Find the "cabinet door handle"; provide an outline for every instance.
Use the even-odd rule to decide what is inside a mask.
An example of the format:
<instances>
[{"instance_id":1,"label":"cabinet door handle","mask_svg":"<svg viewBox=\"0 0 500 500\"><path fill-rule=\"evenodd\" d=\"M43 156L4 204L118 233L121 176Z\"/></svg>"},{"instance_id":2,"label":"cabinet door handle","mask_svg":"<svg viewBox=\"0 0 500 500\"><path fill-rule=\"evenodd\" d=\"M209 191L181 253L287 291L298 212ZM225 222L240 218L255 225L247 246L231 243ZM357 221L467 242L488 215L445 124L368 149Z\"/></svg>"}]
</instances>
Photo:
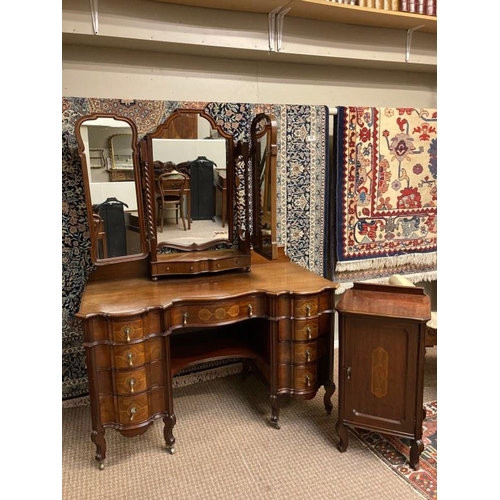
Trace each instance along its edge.
<instances>
[{"instance_id":1,"label":"cabinet door handle","mask_svg":"<svg viewBox=\"0 0 500 500\"><path fill-rule=\"evenodd\" d=\"M348 381L351 377L352 369L351 367L347 367L346 370L346 377Z\"/></svg>"},{"instance_id":2,"label":"cabinet door handle","mask_svg":"<svg viewBox=\"0 0 500 500\"><path fill-rule=\"evenodd\" d=\"M310 317L311 311L311 307L308 303L306 306L306 317Z\"/></svg>"},{"instance_id":3,"label":"cabinet door handle","mask_svg":"<svg viewBox=\"0 0 500 500\"><path fill-rule=\"evenodd\" d=\"M182 320L184 327L187 323L188 313L186 312L185 313L184 312L182 316L183 318Z\"/></svg>"},{"instance_id":4,"label":"cabinet door handle","mask_svg":"<svg viewBox=\"0 0 500 500\"><path fill-rule=\"evenodd\" d=\"M305 380L306 378L306 386L309 387L311 386L311 379L310 375L306 375Z\"/></svg>"},{"instance_id":5,"label":"cabinet door handle","mask_svg":"<svg viewBox=\"0 0 500 500\"><path fill-rule=\"evenodd\" d=\"M251 317L253 316L253 306L250 304L248 304L248 316Z\"/></svg>"}]
</instances>

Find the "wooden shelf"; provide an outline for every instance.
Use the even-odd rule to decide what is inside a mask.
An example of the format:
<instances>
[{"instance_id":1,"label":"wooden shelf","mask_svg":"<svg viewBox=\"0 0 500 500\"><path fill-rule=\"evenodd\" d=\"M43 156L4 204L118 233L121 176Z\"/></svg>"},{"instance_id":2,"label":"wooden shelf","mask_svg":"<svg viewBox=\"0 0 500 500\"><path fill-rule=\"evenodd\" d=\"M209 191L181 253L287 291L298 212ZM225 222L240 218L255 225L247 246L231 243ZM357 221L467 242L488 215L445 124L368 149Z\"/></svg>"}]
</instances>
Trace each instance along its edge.
<instances>
[{"instance_id":1,"label":"wooden shelf","mask_svg":"<svg viewBox=\"0 0 500 500\"><path fill-rule=\"evenodd\" d=\"M430 33L437 33L437 17L418 14L361 7L344 4L338 4L325 0L291 0L287 4L286 0L240 0L236 2L232 0L153 0L158 2L215 9L267 14L280 7L284 9L290 7L289 11L286 15L292 17L324 21L336 23L404 30L413 29L420 26L419 31Z\"/></svg>"}]
</instances>

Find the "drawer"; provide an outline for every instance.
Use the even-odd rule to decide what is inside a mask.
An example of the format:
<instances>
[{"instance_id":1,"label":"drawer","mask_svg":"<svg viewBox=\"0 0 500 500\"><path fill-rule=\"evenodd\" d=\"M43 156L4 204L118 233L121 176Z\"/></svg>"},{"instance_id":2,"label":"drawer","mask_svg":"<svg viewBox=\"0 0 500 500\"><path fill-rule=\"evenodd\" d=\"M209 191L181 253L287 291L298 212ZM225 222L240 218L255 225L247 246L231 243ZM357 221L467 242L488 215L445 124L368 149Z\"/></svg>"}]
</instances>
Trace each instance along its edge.
<instances>
[{"instance_id":1,"label":"drawer","mask_svg":"<svg viewBox=\"0 0 500 500\"><path fill-rule=\"evenodd\" d=\"M301 296L294 296L293 300L292 313L294 318L305 318L314 317L322 313L334 311L334 291L330 290L326 290L319 293Z\"/></svg>"},{"instance_id":2,"label":"drawer","mask_svg":"<svg viewBox=\"0 0 500 500\"><path fill-rule=\"evenodd\" d=\"M138 319L122 320L113 320L112 325L112 340L116 342L129 342L133 340L139 340L143 337L144 333L144 328L142 319Z\"/></svg>"},{"instance_id":3,"label":"drawer","mask_svg":"<svg viewBox=\"0 0 500 500\"><path fill-rule=\"evenodd\" d=\"M128 345L112 345L104 344L95 346L90 349L91 356L94 355L94 365L97 370L103 370L112 368L121 369L131 369L139 367L150 362L162 359L162 339L158 336L145 341Z\"/></svg>"},{"instance_id":4,"label":"drawer","mask_svg":"<svg viewBox=\"0 0 500 500\"><path fill-rule=\"evenodd\" d=\"M129 426L134 427L165 411L165 387L156 387L146 392L133 396L99 396L100 412L101 420L103 425L110 424L120 424L125 427Z\"/></svg>"},{"instance_id":5,"label":"drawer","mask_svg":"<svg viewBox=\"0 0 500 500\"><path fill-rule=\"evenodd\" d=\"M292 334L294 340L299 341L306 341L317 338L319 334L318 321L319 320L315 319L310 320L293 320L293 330Z\"/></svg>"},{"instance_id":6,"label":"drawer","mask_svg":"<svg viewBox=\"0 0 500 500\"><path fill-rule=\"evenodd\" d=\"M249 319L255 317L263 317L267 315L267 302L263 296L252 296L242 297L206 303L188 303L175 306L165 313L169 316L165 322L173 327L186 326L204 326L217 325Z\"/></svg>"},{"instance_id":7,"label":"drawer","mask_svg":"<svg viewBox=\"0 0 500 500\"><path fill-rule=\"evenodd\" d=\"M133 342L139 340L143 337L152 334L157 334L161 333L161 315L160 311L154 310L142 315L138 315L127 318L113 318L111 319L99 316L93 317L84 322L85 341L91 343L104 341L119 342Z\"/></svg>"},{"instance_id":8,"label":"drawer","mask_svg":"<svg viewBox=\"0 0 500 500\"><path fill-rule=\"evenodd\" d=\"M304 342L279 342L278 347L278 363L301 364L314 363L319 358L326 354L327 346L327 338L323 336L316 341Z\"/></svg>"},{"instance_id":9,"label":"drawer","mask_svg":"<svg viewBox=\"0 0 500 500\"><path fill-rule=\"evenodd\" d=\"M317 366L314 364L300 365L286 365L280 364L278 368L278 390L286 389L290 389L298 391L309 391L307 390L316 391L317 389Z\"/></svg>"},{"instance_id":10,"label":"drawer","mask_svg":"<svg viewBox=\"0 0 500 500\"><path fill-rule=\"evenodd\" d=\"M131 396L142 392L158 385L164 385L164 379L161 361L156 361L136 369L119 371L111 370L102 370L98 372L98 390L100 395L127 395Z\"/></svg>"}]
</instances>

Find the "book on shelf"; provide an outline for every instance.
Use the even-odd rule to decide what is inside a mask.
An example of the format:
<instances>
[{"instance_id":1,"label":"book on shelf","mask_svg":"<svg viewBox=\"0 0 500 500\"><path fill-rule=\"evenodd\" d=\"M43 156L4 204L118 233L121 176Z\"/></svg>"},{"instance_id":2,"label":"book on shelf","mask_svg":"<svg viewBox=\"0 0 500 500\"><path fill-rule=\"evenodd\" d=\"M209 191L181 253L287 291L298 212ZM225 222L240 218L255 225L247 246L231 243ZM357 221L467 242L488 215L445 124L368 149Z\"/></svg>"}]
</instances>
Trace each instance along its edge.
<instances>
[{"instance_id":1,"label":"book on shelf","mask_svg":"<svg viewBox=\"0 0 500 500\"><path fill-rule=\"evenodd\" d=\"M436 8L437 0L426 0L425 13L427 15L432 16L436 16Z\"/></svg>"},{"instance_id":2,"label":"book on shelf","mask_svg":"<svg viewBox=\"0 0 500 500\"><path fill-rule=\"evenodd\" d=\"M391 10L396 11L400 11L400 0L391 0Z\"/></svg>"},{"instance_id":3,"label":"book on shelf","mask_svg":"<svg viewBox=\"0 0 500 500\"><path fill-rule=\"evenodd\" d=\"M424 15L426 11L426 6L427 0L416 0L416 13L422 15Z\"/></svg>"},{"instance_id":4,"label":"book on shelf","mask_svg":"<svg viewBox=\"0 0 500 500\"><path fill-rule=\"evenodd\" d=\"M408 12L408 0L400 0L400 4L399 9L401 12Z\"/></svg>"}]
</instances>

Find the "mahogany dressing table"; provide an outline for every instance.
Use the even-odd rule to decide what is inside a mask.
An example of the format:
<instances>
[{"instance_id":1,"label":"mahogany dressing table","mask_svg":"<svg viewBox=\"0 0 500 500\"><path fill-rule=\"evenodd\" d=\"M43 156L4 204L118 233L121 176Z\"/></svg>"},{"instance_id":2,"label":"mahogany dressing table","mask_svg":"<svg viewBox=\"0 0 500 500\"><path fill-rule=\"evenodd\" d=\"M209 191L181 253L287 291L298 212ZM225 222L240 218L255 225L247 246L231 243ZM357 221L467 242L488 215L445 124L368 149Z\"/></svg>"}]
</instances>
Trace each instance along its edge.
<instances>
[{"instance_id":1,"label":"mahogany dressing table","mask_svg":"<svg viewBox=\"0 0 500 500\"><path fill-rule=\"evenodd\" d=\"M276 260L270 261L252 253L252 270L154 281L147 276L118 279L98 279L87 282L77 317L83 319L92 419L92 440L97 447L96 458L102 470L106 453L105 429L112 428L129 437L144 433L155 420L162 417L167 450L173 454L175 441L173 430L176 420L171 379L181 369L203 361L236 358L248 360L252 371L263 377L269 387L272 424L279 429L279 398L286 395L296 398L313 399L321 385L325 387L324 402L327 413L332 411L331 397L336 389L333 381L334 297L336 284L293 263L283 254Z\"/></svg>"}]
</instances>

